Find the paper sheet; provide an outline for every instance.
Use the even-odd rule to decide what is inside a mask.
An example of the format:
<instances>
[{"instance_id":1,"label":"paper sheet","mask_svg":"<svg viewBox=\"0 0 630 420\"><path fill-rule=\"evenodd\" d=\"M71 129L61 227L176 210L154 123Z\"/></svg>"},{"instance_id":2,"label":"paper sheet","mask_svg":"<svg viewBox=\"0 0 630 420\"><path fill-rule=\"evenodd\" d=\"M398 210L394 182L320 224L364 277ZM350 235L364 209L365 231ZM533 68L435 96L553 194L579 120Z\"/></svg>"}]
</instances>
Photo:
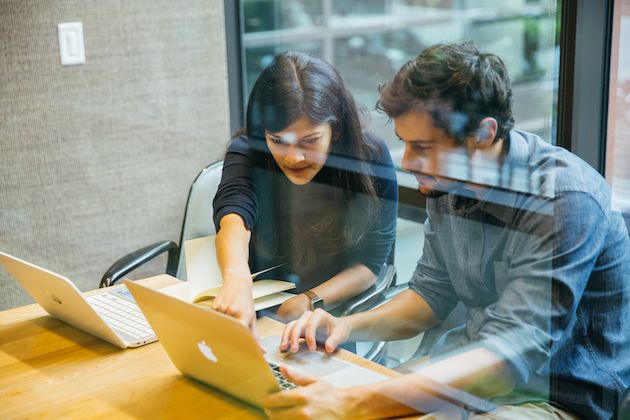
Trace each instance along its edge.
<instances>
[{"instance_id":1,"label":"paper sheet","mask_svg":"<svg viewBox=\"0 0 630 420\"><path fill-rule=\"evenodd\" d=\"M276 280L260 280L253 282L252 291L253 299L257 300L258 299L269 295L274 294L295 288L295 284L288 282ZM216 297L221 289L221 285L207 290L203 291L204 295Z\"/></svg>"},{"instance_id":2,"label":"paper sheet","mask_svg":"<svg viewBox=\"0 0 630 420\"><path fill-rule=\"evenodd\" d=\"M189 286L189 301L200 292L207 289L221 286L223 282L221 273L216 256L216 247L215 243L216 235L210 235L203 237L184 241L184 249L187 278Z\"/></svg>"}]
</instances>

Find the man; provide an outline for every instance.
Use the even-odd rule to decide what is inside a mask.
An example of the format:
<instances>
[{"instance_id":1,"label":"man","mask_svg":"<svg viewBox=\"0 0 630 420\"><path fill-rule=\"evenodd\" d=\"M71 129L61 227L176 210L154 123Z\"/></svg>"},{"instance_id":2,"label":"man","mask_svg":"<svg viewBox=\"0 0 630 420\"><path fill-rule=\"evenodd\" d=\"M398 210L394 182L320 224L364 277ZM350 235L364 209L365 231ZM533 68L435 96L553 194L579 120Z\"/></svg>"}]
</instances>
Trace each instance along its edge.
<instances>
[{"instance_id":1,"label":"man","mask_svg":"<svg viewBox=\"0 0 630 420\"><path fill-rule=\"evenodd\" d=\"M604 179L583 161L563 149L549 145L533 134L513 129L512 92L506 68L498 56L480 53L472 43L434 45L403 67L391 82L381 87L378 108L393 119L397 136L406 144L402 167L416 176L420 192L428 197L424 250L408 289L386 304L368 312L338 318L318 309L287 325L280 347L295 352L303 336L310 350L316 349L316 337L330 353L344 341L393 340L413 336L434 326L447 317L459 301L466 307L466 323L442 335L432 347L431 362L412 374L378 383L342 390L284 367L285 375L303 387L268 396L265 410L271 418L381 417L402 415L412 412L457 412L457 390L463 390L496 404L497 408L479 416L493 418L610 418L619 393L630 384L630 239L621 215L611 210L611 193ZM466 414L479 409L462 400Z\"/></svg>"}]
</instances>

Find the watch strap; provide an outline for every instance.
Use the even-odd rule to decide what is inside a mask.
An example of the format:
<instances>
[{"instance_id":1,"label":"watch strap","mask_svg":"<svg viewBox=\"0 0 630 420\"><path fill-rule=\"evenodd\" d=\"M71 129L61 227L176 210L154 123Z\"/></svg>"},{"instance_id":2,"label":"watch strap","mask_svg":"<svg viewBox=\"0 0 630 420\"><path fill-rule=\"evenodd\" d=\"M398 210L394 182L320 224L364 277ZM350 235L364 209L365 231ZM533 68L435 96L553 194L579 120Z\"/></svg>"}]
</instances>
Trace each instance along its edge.
<instances>
[{"instance_id":1,"label":"watch strap","mask_svg":"<svg viewBox=\"0 0 630 420\"><path fill-rule=\"evenodd\" d=\"M314 310L318 308L324 309L324 303L323 299L314 292L312 290L308 290L303 292L309 299L310 300L310 304L311 310Z\"/></svg>"}]
</instances>

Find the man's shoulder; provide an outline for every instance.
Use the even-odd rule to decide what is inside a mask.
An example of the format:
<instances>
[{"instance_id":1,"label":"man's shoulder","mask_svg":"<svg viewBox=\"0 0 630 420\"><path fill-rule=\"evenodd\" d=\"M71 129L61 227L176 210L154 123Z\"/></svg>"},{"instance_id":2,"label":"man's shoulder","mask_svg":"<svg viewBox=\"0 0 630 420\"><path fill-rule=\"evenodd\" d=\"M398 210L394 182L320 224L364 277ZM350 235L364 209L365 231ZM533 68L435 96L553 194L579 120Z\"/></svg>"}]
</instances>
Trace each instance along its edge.
<instances>
[{"instance_id":1,"label":"man's shoulder","mask_svg":"<svg viewBox=\"0 0 630 420\"><path fill-rule=\"evenodd\" d=\"M561 147L550 144L534 134L519 130L512 130L511 137L512 142L524 142L527 152L527 165L529 170L530 182L534 189L534 193L550 198L565 194L576 193L581 193L593 199L604 209L609 207L611 196L610 188L605 180L593 167L573 153Z\"/></svg>"}]
</instances>

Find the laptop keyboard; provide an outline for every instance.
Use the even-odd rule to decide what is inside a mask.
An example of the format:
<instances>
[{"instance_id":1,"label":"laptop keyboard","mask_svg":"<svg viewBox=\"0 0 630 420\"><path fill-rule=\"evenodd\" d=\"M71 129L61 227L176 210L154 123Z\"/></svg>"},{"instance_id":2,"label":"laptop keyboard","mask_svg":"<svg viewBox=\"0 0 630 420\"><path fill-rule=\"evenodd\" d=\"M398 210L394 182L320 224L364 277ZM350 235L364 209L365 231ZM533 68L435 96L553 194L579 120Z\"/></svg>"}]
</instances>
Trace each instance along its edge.
<instances>
[{"instance_id":1,"label":"laptop keyboard","mask_svg":"<svg viewBox=\"0 0 630 420\"><path fill-rule=\"evenodd\" d=\"M88 297L87 299L90 304L105 321L110 326L122 331L136 339L140 339L155 335L138 306L133 303L109 293L104 293Z\"/></svg>"},{"instance_id":2,"label":"laptop keyboard","mask_svg":"<svg viewBox=\"0 0 630 420\"><path fill-rule=\"evenodd\" d=\"M267 361L274 375L280 386L281 390L285 390L297 388L298 386L291 382L282 374L278 365L272 362Z\"/></svg>"}]
</instances>

